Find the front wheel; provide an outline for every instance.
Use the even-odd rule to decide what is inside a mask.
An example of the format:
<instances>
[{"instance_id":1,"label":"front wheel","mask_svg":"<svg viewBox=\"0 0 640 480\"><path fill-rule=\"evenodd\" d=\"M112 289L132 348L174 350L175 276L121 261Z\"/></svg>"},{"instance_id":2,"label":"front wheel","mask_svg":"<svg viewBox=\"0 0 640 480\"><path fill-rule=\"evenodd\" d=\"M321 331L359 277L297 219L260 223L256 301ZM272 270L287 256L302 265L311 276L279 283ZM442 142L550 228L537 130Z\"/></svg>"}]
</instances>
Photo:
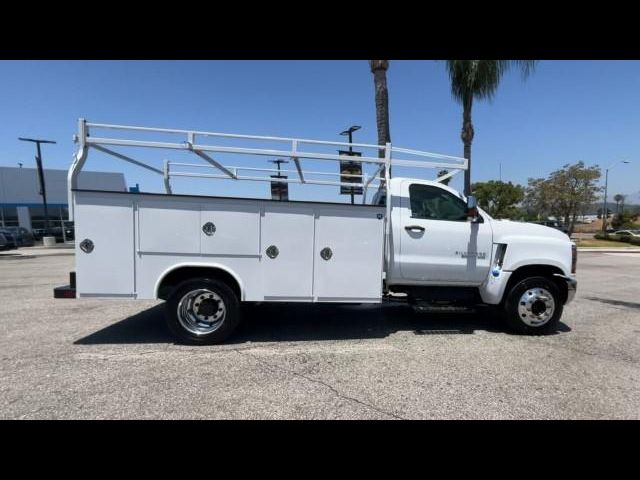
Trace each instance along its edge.
<instances>
[{"instance_id":1,"label":"front wheel","mask_svg":"<svg viewBox=\"0 0 640 480\"><path fill-rule=\"evenodd\" d=\"M511 288L504 303L503 312L504 318L509 328L518 333L532 335L548 334L556 331L563 311L563 305L559 290L554 281L544 277L530 277L522 280Z\"/></svg>"},{"instance_id":2,"label":"front wheel","mask_svg":"<svg viewBox=\"0 0 640 480\"><path fill-rule=\"evenodd\" d=\"M219 280L202 278L185 281L176 287L167 300L166 309L166 319L167 325L176 338L182 343L197 344L215 344L224 341L233 331L239 323L241 314L239 300L231 288Z\"/></svg>"}]
</instances>

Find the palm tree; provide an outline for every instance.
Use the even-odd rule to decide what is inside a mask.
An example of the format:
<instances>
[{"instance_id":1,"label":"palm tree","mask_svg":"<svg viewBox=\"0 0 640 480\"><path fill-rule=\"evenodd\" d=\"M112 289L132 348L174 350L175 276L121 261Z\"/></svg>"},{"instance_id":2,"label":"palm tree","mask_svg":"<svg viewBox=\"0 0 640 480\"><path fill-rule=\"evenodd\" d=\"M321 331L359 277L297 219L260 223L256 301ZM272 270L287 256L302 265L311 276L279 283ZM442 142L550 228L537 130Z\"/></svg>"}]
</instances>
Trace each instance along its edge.
<instances>
[{"instance_id":1,"label":"palm tree","mask_svg":"<svg viewBox=\"0 0 640 480\"><path fill-rule=\"evenodd\" d=\"M369 60L370 68L374 78L377 128L378 138L378 145L384 145L391 140L390 133L389 116L388 92L387 85L386 72L389 67L389 60ZM379 158L384 158L383 150L379 150ZM381 172L381 177L385 176Z\"/></svg>"},{"instance_id":2,"label":"palm tree","mask_svg":"<svg viewBox=\"0 0 640 480\"><path fill-rule=\"evenodd\" d=\"M619 194L617 194L614 196L614 200L616 203L616 214L620 213L619 212L619 205L624 199L623 195Z\"/></svg>"},{"instance_id":3,"label":"palm tree","mask_svg":"<svg viewBox=\"0 0 640 480\"><path fill-rule=\"evenodd\" d=\"M461 139L464 145L464 156L468 161L468 167L464 175L464 195L471 195L471 182L470 178L471 168L471 147L474 136L474 129L471 116L474 99L492 99L496 92L503 74L512 67L519 67L525 79L534 68L536 61L532 60L447 60L447 68L451 83L451 91L455 100L463 105L463 124L461 134Z\"/></svg>"}]
</instances>

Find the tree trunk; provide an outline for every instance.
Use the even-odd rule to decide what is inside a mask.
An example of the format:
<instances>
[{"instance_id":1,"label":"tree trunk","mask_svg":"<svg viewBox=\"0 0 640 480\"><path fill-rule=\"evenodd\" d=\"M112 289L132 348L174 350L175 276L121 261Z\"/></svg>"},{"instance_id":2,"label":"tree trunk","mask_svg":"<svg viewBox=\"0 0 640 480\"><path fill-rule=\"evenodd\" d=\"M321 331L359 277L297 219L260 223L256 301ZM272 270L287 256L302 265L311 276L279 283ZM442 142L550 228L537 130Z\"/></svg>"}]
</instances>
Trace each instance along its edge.
<instances>
[{"instance_id":1,"label":"tree trunk","mask_svg":"<svg viewBox=\"0 0 640 480\"><path fill-rule=\"evenodd\" d=\"M468 162L468 167L464 174L464 194L467 196L471 194L471 147L474 136L474 128L472 122L472 110L473 98L471 95L463 100L463 123L461 137L464 147L464 157Z\"/></svg>"},{"instance_id":2,"label":"tree trunk","mask_svg":"<svg viewBox=\"0 0 640 480\"><path fill-rule=\"evenodd\" d=\"M571 220L569 225L568 226L568 235L570 238L574 231L577 216L577 212L574 210L573 214L571 216Z\"/></svg>"},{"instance_id":3,"label":"tree trunk","mask_svg":"<svg viewBox=\"0 0 640 480\"><path fill-rule=\"evenodd\" d=\"M383 145L391 141L390 132L388 94L386 74L389 64L388 60L370 60L370 67L374 77L376 113L376 118L378 138L378 145ZM384 158L384 151L379 150L379 158ZM382 171L380 177L384 179L384 174Z\"/></svg>"}]
</instances>

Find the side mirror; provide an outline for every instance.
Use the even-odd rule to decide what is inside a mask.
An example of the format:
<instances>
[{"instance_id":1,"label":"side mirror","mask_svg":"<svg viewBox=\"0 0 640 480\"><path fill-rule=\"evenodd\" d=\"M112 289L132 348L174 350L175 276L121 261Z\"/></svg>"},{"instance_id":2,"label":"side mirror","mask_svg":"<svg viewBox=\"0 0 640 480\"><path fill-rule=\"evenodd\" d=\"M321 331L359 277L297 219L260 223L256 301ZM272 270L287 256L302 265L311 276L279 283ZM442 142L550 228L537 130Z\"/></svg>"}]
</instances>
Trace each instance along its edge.
<instances>
[{"instance_id":1,"label":"side mirror","mask_svg":"<svg viewBox=\"0 0 640 480\"><path fill-rule=\"evenodd\" d=\"M473 222L475 222L478 218L477 200L475 196L471 195L470 194L467 198L467 217Z\"/></svg>"}]
</instances>

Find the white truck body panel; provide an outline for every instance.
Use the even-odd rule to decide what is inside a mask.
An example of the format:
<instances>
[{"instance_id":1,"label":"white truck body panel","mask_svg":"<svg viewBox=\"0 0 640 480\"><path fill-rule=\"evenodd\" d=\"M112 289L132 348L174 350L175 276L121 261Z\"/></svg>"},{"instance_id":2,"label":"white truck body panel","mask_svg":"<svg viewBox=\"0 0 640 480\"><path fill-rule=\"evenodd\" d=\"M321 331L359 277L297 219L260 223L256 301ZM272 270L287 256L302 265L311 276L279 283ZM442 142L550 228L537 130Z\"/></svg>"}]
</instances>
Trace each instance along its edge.
<instances>
[{"instance_id":1,"label":"white truck body panel","mask_svg":"<svg viewBox=\"0 0 640 480\"><path fill-rule=\"evenodd\" d=\"M75 243L76 272L82 273L82 296L119 297L135 297L134 204L131 196L104 192L98 192L75 197L76 217L76 234L79 239L94 239L100 246L88 254L80 250L80 242Z\"/></svg>"},{"instance_id":2,"label":"white truck body panel","mask_svg":"<svg viewBox=\"0 0 640 480\"><path fill-rule=\"evenodd\" d=\"M281 300L286 301L309 302L313 300L314 228L314 209L308 205L280 205L265 205L262 226L262 246L261 251L265 252L268 247L274 244L279 250L278 256L272 259L264 255L261 267L262 271L262 296L264 300L271 301Z\"/></svg>"},{"instance_id":3,"label":"white truck body panel","mask_svg":"<svg viewBox=\"0 0 640 480\"><path fill-rule=\"evenodd\" d=\"M94 296L125 296L150 299L157 298L159 284L164 276L176 268L195 266L219 268L229 273L239 282L243 301L354 302L380 302L382 288L384 207L265 201L260 200L90 191L74 191L79 240L90 239L95 246L90 253L82 252L79 241L76 247L77 293L79 297ZM215 224L215 233L207 236L201 227L208 222ZM278 248L278 255L271 259L265 252L271 244ZM325 246L332 250L332 257L326 261L319 256Z\"/></svg>"},{"instance_id":4,"label":"white truck body panel","mask_svg":"<svg viewBox=\"0 0 640 480\"><path fill-rule=\"evenodd\" d=\"M151 254L177 255L188 254L201 254L201 241L199 233L200 224L200 203L192 199L175 197L170 199L164 199L156 197L142 197L139 201L132 197L130 202L135 203L138 211L137 222L138 226L137 231L138 235L137 250L138 255Z\"/></svg>"},{"instance_id":5,"label":"white truck body panel","mask_svg":"<svg viewBox=\"0 0 640 480\"><path fill-rule=\"evenodd\" d=\"M525 265L550 265L558 268L566 274L571 274L571 242L566 234L556 229L541 225L503 220L493 220L492 225L495 243L503 243L508 245L502 269L509 271L514 271Z\"/></svg>"},{"instance_id":6,"label":"white truck body panel","mask_svg":"<svg viewBox=\"0 0 640 480\"><path fill-rule=\"evenodd\" d=\"M336 301L367 302L380 301L382 293L383 250L384 228L384 209L381 208L364 216L360 207L327 206L320 210L320 215L316 217L314 249L317 253L327 246L332 249L332 258L327 261L314 254L314 291L317 301L331 302Z\"/></svg>"}]
</instances>

